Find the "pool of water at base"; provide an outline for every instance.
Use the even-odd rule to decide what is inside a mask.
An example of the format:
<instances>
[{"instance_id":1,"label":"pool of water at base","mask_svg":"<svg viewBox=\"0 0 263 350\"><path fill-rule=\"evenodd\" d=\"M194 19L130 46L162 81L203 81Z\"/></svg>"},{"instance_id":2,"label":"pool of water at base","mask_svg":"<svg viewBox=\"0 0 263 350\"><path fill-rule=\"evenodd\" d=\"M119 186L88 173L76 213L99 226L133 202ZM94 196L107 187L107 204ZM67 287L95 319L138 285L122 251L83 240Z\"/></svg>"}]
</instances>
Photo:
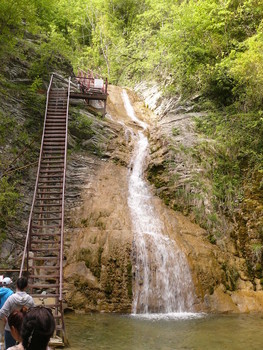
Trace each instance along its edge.
<instances>
[{"instance_id":1,"label":"pool of water at base","mask_svg":"<svg viewBox=\"0 0 263 350\"><path fill-rule=\"evenodd\" d=\"M239 315L208 315L202 314L197 317L189 315L178 317L167 316L165 317L137 317L130 315L108 314L68 314L66 317L66 329L70 344L70 350L179 350L258 350L263 348L263 315L249 315L245 314Z\"/></svg>"}]
</instances>

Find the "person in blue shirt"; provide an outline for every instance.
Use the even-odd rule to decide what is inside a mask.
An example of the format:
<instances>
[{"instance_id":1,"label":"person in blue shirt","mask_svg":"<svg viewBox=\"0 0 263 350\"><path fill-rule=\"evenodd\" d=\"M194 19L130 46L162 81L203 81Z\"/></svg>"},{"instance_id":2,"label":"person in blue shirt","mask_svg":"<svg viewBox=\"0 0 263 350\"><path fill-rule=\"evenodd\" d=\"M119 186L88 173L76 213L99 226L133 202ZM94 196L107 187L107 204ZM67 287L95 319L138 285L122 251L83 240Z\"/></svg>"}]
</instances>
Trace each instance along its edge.
<instances>
[{"instance_id":1,"label":"person in blue shirt","mask_svg":"<svg viewBox=\"0 0 263 350\"><path fill-rule=\"evenodd\" d=\"M8 286L12 284L12 280L8 277L4 277L2 281L2 287L0 289L0 309L1 309L5 302L8 298L8 297L14 293L11 289L6 286Z\"/></svg>"},{"instance_id":2,"label":"person in blue shirt","mask_svg":"<svg viewBox=\"0 0 263 350\"><path fill-rule=\"evenodd\" d=\"M12 284L12 280L8 277L4 277L1 282L2 286L0 289L0 309L2 308L5 302L13 293L13 292L10 288L6 287L9 286ZM4 332L4 323L1 319L0 322L0 346L2 346L2 340Z\"/></svg>"}]
</instances>

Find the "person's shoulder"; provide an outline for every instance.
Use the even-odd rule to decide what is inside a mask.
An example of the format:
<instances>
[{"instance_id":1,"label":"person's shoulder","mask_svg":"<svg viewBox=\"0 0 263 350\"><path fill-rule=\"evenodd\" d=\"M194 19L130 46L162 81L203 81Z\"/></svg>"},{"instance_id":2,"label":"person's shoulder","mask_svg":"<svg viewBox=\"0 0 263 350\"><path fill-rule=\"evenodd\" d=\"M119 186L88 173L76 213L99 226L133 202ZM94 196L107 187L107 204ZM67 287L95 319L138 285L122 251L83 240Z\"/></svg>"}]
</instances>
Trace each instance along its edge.
<instances>
[{"instance_id":1,"label":"person's shoulder","mask_svg":"<svg viewBox=\"0 0 263 350\"><path fill-rule=\"evenodd\" d=\"M31 295L27 294L27 299L26 297L27 302L25 303L29 304L27 305L31 307L35 306L35 303L33 297Z\"/></svg>"},{"instance_id":2,"label":"person's shoulder","mask_svg":"<svg viewBox=\"0 0 263 350\"><path fill-rule=\"evenodd\" d=\"M15 293L12 291L8 292L8 294L9 296L7 300L13 300L11 299L15 298Z\"/></svg>"},{"instance_id":3,"label":"person's shoulder","mask_svg":"<svg viewBox=\"0 0 263 350\"><path fill-rule=\"evenodd\" d=\"M23 343L19 343L19 344L8 348L7 350L24 350L24 348L22 344Z\"/></svg>"},{"instance_id":4,"label":"person's shoulder","mask_svg":"<svg viewBox=\"0 0 263 350\"><path fill-rule=\"evenodd\" d=\"M5 287L1 287L0 290L0 295L13 294L13 291L9 288Z\"/></svg>"}]
</instances>

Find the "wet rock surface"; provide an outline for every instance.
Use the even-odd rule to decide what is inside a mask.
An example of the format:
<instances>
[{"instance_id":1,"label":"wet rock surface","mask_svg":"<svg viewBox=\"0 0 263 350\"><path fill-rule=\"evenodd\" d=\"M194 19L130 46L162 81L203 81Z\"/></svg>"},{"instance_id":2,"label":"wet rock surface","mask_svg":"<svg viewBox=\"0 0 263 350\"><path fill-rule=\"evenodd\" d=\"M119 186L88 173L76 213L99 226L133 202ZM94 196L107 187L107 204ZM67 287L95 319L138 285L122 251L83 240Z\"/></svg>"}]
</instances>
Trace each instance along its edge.
<instances>
[{"instance_id":1,"label":"wet rock surface","mask_svg":"<svg viewBox=\"0 0 263 350\"><path fill-rule=\"evenodd\" d=\"M102 158L92 157L87 154L72 156L68 167L67 205L66 209L67 215L66 236L65 240L66 250L66 257L64 273L65 281L65 298L70 307L86 311L119 312L130 312L132 297L132 281L131 248L133 238L127 200L127 187L128 165L130 160L131 140L129 133L125 132L122 123L122 118L127 118L124 108L121 102L121 90L116 88L110 96L108 103L108 114L107 119L103 121L104 126L108 131L108 137L105 141ZM116 98L120 103L116 103Z\"/></svg>"},{"instance_id":2,"label":"wet rock surface","mask_svg":"<svg viewBox=\"0 0 263 350\"><path fill-rule=\"evenodd\" d=\"M246 199L238 212L235 220L229 218L222 213L214 213L213 208L213 197L211 181L207 175L209 169L205 157L213 157L217 146L213 140L205 139L195 132L195 118L202 118L206 113L193 112L195 99L183 103L178 97L164 98L157 85L140 84L136 89L145 102L158 116L150 133L150 154L147 175L150 182L154 185L153 190L172 211L169 215L169 222L174 216L178 219L174 226L178 232L177 239L181 242L181 246L188 258L192 271L198 297L204 302L201 308L213 311L243 312L262 311L259 301L262 289L261 280L261 242L257 228L261 221L261 197L258 190L249 184L245 188ZM201 228L192 222L205 222L205 228ZM258 275L251 271L256 270L258 265ZM250 212L259 212L256 216ZM252 302L253 297L256 301Z\"/></svg>"}]
</instances>

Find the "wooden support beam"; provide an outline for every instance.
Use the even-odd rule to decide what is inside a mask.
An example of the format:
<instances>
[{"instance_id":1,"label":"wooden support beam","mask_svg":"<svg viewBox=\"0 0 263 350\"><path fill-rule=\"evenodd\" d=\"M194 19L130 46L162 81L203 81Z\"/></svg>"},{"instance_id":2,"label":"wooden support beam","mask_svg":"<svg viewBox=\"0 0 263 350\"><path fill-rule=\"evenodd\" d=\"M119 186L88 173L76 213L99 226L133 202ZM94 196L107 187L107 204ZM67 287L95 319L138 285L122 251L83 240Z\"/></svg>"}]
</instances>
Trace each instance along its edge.
<instances>
[{"instance_id":1,"label":"wooden support beam","mask_svg":"<svg viewBox=\"0 0 263 350\"><path fill-rule=\"evenodd\" d=\"M78 99L93 100L106 100L107 98L107 94L103 93L90 93L74 92L70 92L70 98Z\"/></svg>"}]
</instances>

